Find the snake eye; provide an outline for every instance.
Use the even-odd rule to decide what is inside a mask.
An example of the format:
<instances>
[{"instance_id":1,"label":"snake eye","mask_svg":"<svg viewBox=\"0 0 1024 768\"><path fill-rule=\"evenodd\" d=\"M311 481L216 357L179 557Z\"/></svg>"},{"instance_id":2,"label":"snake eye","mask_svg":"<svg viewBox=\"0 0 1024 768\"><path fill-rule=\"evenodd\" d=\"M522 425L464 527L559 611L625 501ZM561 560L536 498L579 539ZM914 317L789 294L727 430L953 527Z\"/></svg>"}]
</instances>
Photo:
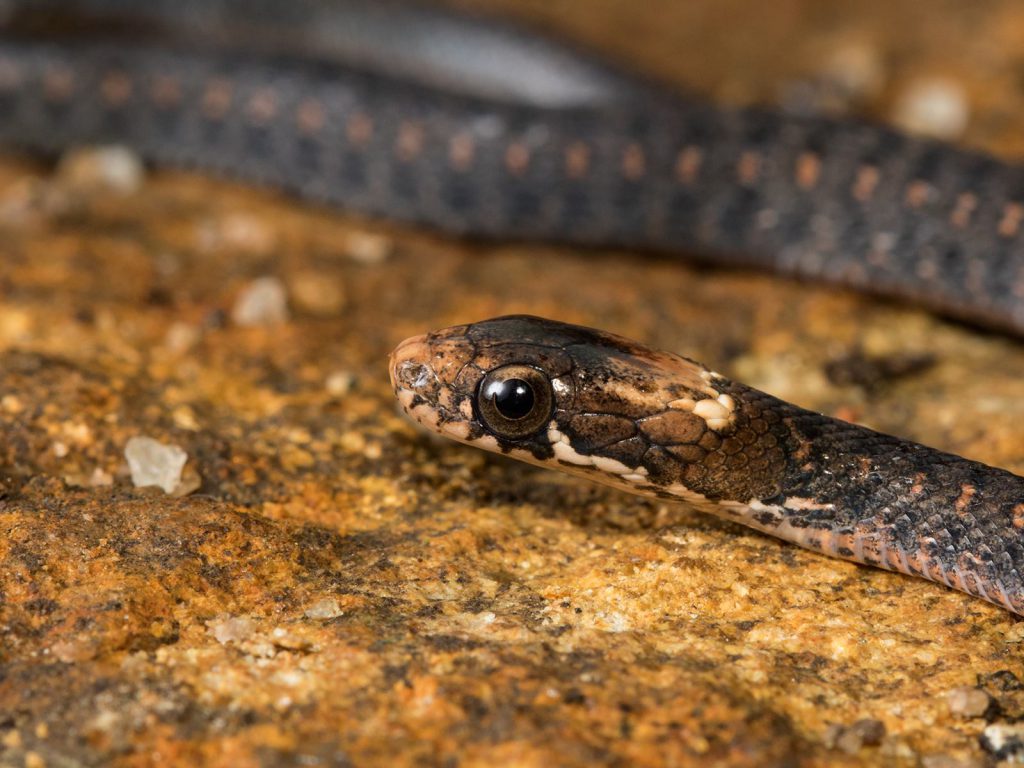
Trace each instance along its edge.
<instances>
[{"instance_id":1,"label":"snake eye","mask_svg":"<svg viewBox=\"0 0 1024 768\"><path fill-rule=\"evenodd\" d=\"M481 381L477 396L477 405L480 418L484 425L499 437L507 439L520 439L535 433L547 423L551 416L553 408L553 396L551 384L547 376L536 368L524 365L507 365L488 372Z\"/></svg>"}]
</instances>

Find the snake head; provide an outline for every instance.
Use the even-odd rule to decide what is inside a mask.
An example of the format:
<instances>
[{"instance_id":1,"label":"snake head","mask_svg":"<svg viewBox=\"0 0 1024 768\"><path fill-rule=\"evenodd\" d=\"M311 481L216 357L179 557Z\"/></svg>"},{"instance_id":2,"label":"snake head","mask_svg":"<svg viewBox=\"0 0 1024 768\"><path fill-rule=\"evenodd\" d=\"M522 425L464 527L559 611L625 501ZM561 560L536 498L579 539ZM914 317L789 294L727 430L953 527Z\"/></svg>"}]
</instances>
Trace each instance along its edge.
<instances>
[{"instance_id":1,"label":"snake head","mask_svg":"<svg viewBox=\"0 0 1024 768\"><path fill-rule=\"evenodd\" d=\"M555 324L537 318L507 317L468 325L456 326L405 340L392 352L390 366L391 380L401 407L414 421L447 437L487 449L543 461L554 456L547 434L549 425L557 424L556 412L564 413L574 403L573 360L550 334Z\"/></svg>"},{"instance_id":2,"label":"snake head","mask_svg":"<svg viewBox=\"0 0 1024 768\"><path fill-rule=\"evenodd\" d=\"M536 464L553 466L617 486L651 492L682 481L687 466L696 466L712 452L722 449L723 437L734 429L735 401L718 385L722 378L686 358L653 350L613 334L530 316L507 316L429 333L403 341L391 355L390 372L396 396L404 411L418 423L449 438Z\"/></svg>"}]
</instances>

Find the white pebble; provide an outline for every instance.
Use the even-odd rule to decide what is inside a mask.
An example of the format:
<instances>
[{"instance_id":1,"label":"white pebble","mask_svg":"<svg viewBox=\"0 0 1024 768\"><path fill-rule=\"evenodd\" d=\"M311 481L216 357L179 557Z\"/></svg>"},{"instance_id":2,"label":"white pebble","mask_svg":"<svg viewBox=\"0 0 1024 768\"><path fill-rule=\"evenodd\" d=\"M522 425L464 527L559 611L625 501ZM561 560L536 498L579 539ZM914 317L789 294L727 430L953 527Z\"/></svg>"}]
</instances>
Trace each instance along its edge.
<instances>
[{"instance_id":1,"label":"white pebble","mask_svg":"<svg viewBox=\"0 0 1024 768\"><path fill-rule=\"evenodd\" d=\"M333 619L344 614L336 599L330 598L325 598L315 603L305 610L304 614L307 618L314 619Z\"/></svg>"},{"instance_id":2,"label":"white pebble","mask_svg":"<svg viewBox=\"0 0 1024 768\"><path fill-rule=\"evenodd\" d=\"M980 740L982 748L989 752L994 754L997 758L1014 762L1021 762L1021 758L1024 757L1024 724L995 723L986 727L982 733Z\"/></svg>"},{"instance_id":3,"label":"white pebble","mask_svg":"<svg viewBox=\"0 0 1024 768\"><path fill-rule=\"evenodd\" d=\"M71 185L81 187L97 187L124 194L136 192L141 186L144 175L143 164L137 154L125 147L114 145L68 151L63 157L58 168L58 175Z\"/></svg>"},{"instance_id":4,"label":"white pebble","mask_svg":"<svg viewBox=\"0 0 1024 768\"><path fill-rule=\"evenodd\" d=\"M376 265L382 263L391 255L393 248L393 242L388 238L377 234L366 232L353 232L346 239L347 253L350 258L360 263L368 265Z\"/></svg>"},{"instance_id":5,"label":"white pebble","mask_svg":"<svg viewBox=\"0 0 1024 768\"><path fill-rule=\"evenodd\" d=\"M201 339L201 334L200 330L197 326L181 321L173 323L168 329L164 339L165 346L171 351L175 353L183 353L188 351L194 347Z\"/></svg>"},{"instance_id":6,"label":"white pebble","mask_svg":"<svg viewBox=\"0 0 1024 768\"><path fill-rule=\"evenodd\" d=\"M957 82L940 78L922 78L909 84L897 98L892 118L895 124L907 131L937 138L952 139L959 137L966 128L969 116L968 101L964 90Z\"/></svg>"},{"instance_id":7,"label":"white pebble","mask_svg":"<svg viewBox=\"0 0 1024 768\"><path fill-rule=\"evenodd\" d=\"M878 48L862 40L847 40L833 48L825 63L825 72L828 79L839 87L844 93L856 98L861 98L875 94L881 89L885 79L885 70Z\"/></svg>"},{"instance_id":8,"label":"white pebble","mask_svg":"<svg viewBox=\"0 0 1024 768\"><path fill-rule=\"evenodd\" d=\"M234 324L245 327L280 325L288 321L287 292L281 281L274 277L263 277L252 281L241 292L236 299L231 314Z\"/></svg>"},{"instance_id":9,"label":"white pebble","mask_svg":"<svg viewBox=\"0 0 1024 768\"><path fill-rule=\"evenodd\" d=\"M245 641L252 636L256 628L254 622L248 616L221 616L207 625L217 642L222 644Z\"/></svg>"},{"instance_id":10,"label":"white pebble","mask_svg":"<svg viewBox=\"0 0 1024 768\"><path fill-rule=\"evenodd\" d=\"M137 487L159 486L166 494L172 494L180 487L183 470L188 458L187 453L178 446L163 444L149 437L133 437L128 441L124 453L130 469L133 484Z\"/></svg>"},{"instance_id":11,"label":"white pebble","mask_svg":"<svg viewBox=\"0 0 1024 768\"><path fill-rule=\"evenodd\" d=\"M346 302L346 295L343 283L329 274L315 271L304 271L293 275L288 282L289 292L294 305L300 309L320 317L336 316L343 308Z\"/></svg>"},{"instance_id":12,"label":"white pebble","mask_svg":"<svg viewBox=\"0 0 1024 768\"><path fill-rule=\"evenodd\" d=\"M329 374L325 382L325 389L332 397L342 397L350 392L355 382L355 378L354 374L348 371L335 371Z\"/></svg>"},{"instance_id":13,"label":"white pebble","mask_svg":"<svg viewBox=\"0 0 1024 768\"><path fill-rule=\"evenodd\" d=\"M982 717L988 709L991 703L991 697L983 690L977 687L965 686L950 691L947 695L947 699L951 714L967 719Z\"/></svg>"},{"instance_id":14,"label":"white pebble","mask_svg":"<svg viewBox=\"0 0 1024 768\"><path fill-rule=\"evenodd\" d=\"M92 487L108 487L113 485L113 476L101 468L97 467L93 471L89 479L88 484Z\"/></svg>"}]
</instances>

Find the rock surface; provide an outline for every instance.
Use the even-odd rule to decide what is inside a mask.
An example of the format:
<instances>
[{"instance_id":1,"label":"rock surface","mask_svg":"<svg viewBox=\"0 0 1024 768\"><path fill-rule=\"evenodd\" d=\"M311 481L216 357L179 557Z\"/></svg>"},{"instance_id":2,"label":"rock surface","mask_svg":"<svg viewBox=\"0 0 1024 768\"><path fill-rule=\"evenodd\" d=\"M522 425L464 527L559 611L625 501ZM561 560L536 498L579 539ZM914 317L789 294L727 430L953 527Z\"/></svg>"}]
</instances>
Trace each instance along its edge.
<instances>
[{"instance_id":1,"label":"rock surface","mask_svg":"<svg viewBox=\"0 0 1024 768\"><path fill-rule=\"evenodd\" d=\"M695 269L673 259L517 245L476 246L351 218L197 175L157 172L129 196L103 185L73 185L51 168L9 155L0 174L0 765L468 765L969 766L1019 756L1024 705L1024 625L998 608L929 583L829 560L681 507L646 501L430 439L397 416L386 377L386 354L400 339L427 329L508 312L527 312L600 326L679 352L801 404L1024 473L1024 348L1013 340L971 331L913 310L761 275ZM462 5L506 10L565 30L721 99L774 102L795 92L806 106L828 91L836 46L855 46L875 74L868 90L841 83L843 103L884 118L907 83L934 76L959 81L972 108L964 140L1008 154L1024 151L1024 105L1019 87L1024 13L1017 2L786 0L597 1L479 0ZM137 434L184 450L197 491L181 498L133 485L123 451ZM247 286L269 277L291 292L289 310L269 325L231 323L231 308ZM900 359L930 360L891 377Z\"/></svg>"}]
</instances>

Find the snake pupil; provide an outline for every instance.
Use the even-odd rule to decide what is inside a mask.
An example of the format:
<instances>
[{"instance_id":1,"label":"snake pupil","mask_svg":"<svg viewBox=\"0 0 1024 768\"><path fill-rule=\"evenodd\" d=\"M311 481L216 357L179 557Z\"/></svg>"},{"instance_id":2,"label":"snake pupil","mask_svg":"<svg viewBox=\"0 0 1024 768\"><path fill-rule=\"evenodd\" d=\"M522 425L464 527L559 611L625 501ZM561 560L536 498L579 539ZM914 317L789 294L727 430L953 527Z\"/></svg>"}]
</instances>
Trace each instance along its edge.
<instances>
[{"instance_id":1,"label":"snake pupil","mask_svg":"<svg viewBox=\"0 0 1024 768\"><path fill-rule=\"evenodd\" d=\"M514 378L493 382L485 394L492 399L497 410L504 417L511 420L517 420L527 417L532 411L535 404L535 396L532 388L525 380Z\"/></svg>"}]
</instances>

